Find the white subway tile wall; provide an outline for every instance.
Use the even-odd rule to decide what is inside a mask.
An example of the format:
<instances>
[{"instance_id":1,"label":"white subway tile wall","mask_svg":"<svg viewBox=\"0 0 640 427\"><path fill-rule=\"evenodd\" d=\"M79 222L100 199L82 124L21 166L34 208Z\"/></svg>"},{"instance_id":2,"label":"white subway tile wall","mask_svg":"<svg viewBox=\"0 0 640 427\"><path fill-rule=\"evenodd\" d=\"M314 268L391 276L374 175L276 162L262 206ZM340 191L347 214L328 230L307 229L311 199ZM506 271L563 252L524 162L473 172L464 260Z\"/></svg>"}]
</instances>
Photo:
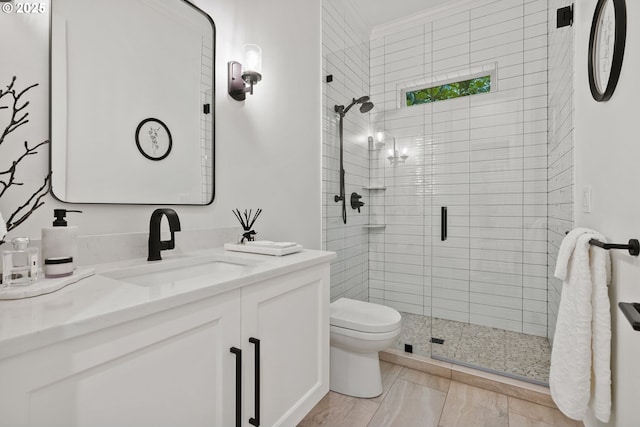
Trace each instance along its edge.
<instances>
[{"instance_id":1,"label":"white subway tile wall","mask_svg":"<svg viewBox=\"0 0 640 427\"><path fill-rule=\"evenodd\" d=\"M372 132L386 131L386 147L370 152L369 185L385 185L387 191L370 191L370 223L387 223L387 228L369 231L369 299L408 312L505 329L547 337L547 284L547 205L555 196L547 191L547 157L547 83L547 0L501 0L392 32L370 40L370 92L376 107L372 113ZM466 70L494 63L498 70L489 93L400 109L399 88L457 70ZM407 149L409 157L406 162L395 165L387 160L394 138L397 150ZM441 206L448 206L448 239L440 241Z\"/></svg>"},{"instance_id":2,"label":"white subway tile wall","mask_svg":"<svg viewBox=\"0 0 640 427\"><path fill-rule=\"evenodd\" d=\"M572 0L553 1L549 0L549 54L548 63L549 89L548 98L549 112L548 135L548 293L548 336L551 341L554 335L561 290L562 282L554 277L555 265L560 244L566 232L574 227L573 205L575 188L574 183L574 152L573 148L574 130L573 44L574 32L573 27L555 28L555 16L557 8L572 5Z\"/></svg>"},{"instance_id":3,"label":"white subway tile wall","mask_svg":"<svg viewBox=\"0 0 640 427\"><path fill-rule=\"evenodd\" d=\"M347 225L342 222L341 203L335 203L334 196L340 193L340 174L338 118L333 105L348 105L352 100L369 94L369 27L346 0L323 0L323 7L323 90L323 191L323 249L337 252L337 257L331 264L331 300L344 297L367 301L369 296L368 247L368 230L363 226L369 223L368 213L371 205L364 187L369 185L369 151L367 138L369 134L369 114L359 113L359 106L354 106L344 118L344 150L345 190L347 209ZM361 200L365 203L360 213L350 207L350 196L353 191L364 196ZM329 83L325 81L328 74L334 79Z\"/></svg>"}]
</instances>

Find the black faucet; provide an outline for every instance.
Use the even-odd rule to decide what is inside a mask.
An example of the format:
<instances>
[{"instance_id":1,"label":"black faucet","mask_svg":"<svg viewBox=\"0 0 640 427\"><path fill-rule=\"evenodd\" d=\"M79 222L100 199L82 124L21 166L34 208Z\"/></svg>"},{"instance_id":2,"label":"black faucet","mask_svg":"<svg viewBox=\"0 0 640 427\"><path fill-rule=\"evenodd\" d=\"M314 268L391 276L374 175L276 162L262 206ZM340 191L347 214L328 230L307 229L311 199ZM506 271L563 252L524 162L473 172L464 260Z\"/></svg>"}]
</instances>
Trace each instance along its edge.
<instances>
[{"instance_id":1,"label":"black faucet","mask_svg":"<svg viewBox=\"0 0 640 427\"><path fill-rule=\"evenodd\" d=\"M170 250L175 248L174 233L181 230L180 223L177 213L173 209L167 208L157 209L152 213L150 220L150 227L148 243L148 261L152 261L161 260L161 250ZM161 234L160 230L161 220L163 215L167 217L171 234L171 239L168 241L161 241Z\"/></svg>"}]
</instances>

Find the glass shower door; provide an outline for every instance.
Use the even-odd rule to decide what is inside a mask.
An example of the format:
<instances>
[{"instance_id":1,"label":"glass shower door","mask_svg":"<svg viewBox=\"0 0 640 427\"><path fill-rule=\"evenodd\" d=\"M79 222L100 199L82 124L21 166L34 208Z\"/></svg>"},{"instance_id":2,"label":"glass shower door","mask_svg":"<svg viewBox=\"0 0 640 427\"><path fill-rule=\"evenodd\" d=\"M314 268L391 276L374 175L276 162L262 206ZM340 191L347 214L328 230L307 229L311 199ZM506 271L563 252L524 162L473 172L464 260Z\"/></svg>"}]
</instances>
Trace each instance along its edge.
<instances>
[{"instance_id":1,"label":"glass shower door","mask_svg":"<svg viewBox=\"0 0 640 427\"><path fill-rule=\"evenodd\" d=\"M431 250L431 357L545 383L550 349L546 341L546 251L546 168L544 146L545 134L525 134L525 109L521 91L508 91L433 104L432 124L431 205L432 226L429 238Z\"/></svg>"},{"instance_id":2,"label":"glass shower door","mask_svg":"<svg viewBox=\"0 0 640 427\"><path fill-rule=\"evenodd\" d=\"M470 317L469 307L470 303L470 238L469 215L470 193L470 162L469 97L432 103L430 138L432 145L431 166L431 203L430 210L432 221L430 232L425 243L430 246L431 294L431 337L430 341L432 357L447 360L455 360L460 357L459 351Z\"/></svg>"},{"instance_id":3,"label":"glass shower door","mask_svg":"<svg viewBox=\"0 0 640 427\"><path fill-rule=\"evenodd\" d=\"M377 104L372 116L372 136L381 131L385 134L385 149L371 151L370 183L381 183L387 189L370 198L376 223L380 219L387 227L370 234L370 299L403 312L403 333L395 344L397 349L538 381L545 382L545 357L548 365L547 320L547 265L546 242L547 208L547 160L568 165L571 151L547 157L547 132L546 13L525 13L526 5L498 1L491 6L512 17L507 27L494 25L486 6L473 7L450 16L437 17L432 23L403 29L371 40L371 95ZM464 84L488 77L490 93L471 92ZM409 148L406 162L393 163L393 152ZM458 97L451 99L444 95L452 90ZM569 168L558 183L568 181ZM559 122L548 128L566 126ZM536 37L524 37L535 31Z\"/></svg>"}]
</instances>

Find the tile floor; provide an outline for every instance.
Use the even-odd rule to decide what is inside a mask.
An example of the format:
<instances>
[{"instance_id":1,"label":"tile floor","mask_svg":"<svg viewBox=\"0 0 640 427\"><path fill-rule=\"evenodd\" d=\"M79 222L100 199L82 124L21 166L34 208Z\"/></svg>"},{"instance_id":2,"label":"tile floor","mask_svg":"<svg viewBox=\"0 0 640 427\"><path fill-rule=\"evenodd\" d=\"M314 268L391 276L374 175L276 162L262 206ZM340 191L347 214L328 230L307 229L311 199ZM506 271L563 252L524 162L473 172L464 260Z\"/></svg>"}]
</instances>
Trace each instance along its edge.
<instances>
[{"instance_id":1,"label":"tile floor","mask_svg":"<svg viewBox=\"0 0 640 427\"><path fill-rule=\"evenodd\" d=\"M384 392L381 396L370 399L361 399L329 392L298 425L298 427L580 427L584 424L566 418L558 410L487 390L479 388L386 362L381 361L381 366Z\"/></svg>"},{"instance_id":2,"label":"tile floor","mask_svg":"<svg viewBox=\"0 0 640 427\"><path fill-rule=\"evenodd\" d=\"M498 329L477 325L406 313L402 313L402 331L393 347L403 351L405 343L413 345L413 352L422 356L441 358L451 361L505 373L524 379L528 379L547 384L550 364L551 346L546 338ZM431 336L444 339L444 344L431 344Z\"/></svg>"}]
</instances>

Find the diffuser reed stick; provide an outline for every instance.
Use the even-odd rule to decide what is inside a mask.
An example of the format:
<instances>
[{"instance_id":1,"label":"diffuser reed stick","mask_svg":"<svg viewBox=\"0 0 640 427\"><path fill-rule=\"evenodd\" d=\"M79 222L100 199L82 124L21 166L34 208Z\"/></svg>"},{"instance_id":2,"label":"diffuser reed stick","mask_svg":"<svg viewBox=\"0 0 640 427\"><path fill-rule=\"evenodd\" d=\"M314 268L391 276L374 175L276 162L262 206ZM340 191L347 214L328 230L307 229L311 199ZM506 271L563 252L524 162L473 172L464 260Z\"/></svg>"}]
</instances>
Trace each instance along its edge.
<instances>
[{"instance_id":1,"label":"diffuser reed stick","mask_svg":"<svg viewBox=\"0 0 640 427\"><path fill-rule=\"evenodd\" d=\"M262 209L257 209L254 215L252 217L252 211L251 209L247 212L246 208L242 214L239 209L232 210L232 211L242 226L245 233L243 233L243 237L240 242L244 244L244 240L253 241L256 233L252 228L257 219L262 211Z\"/></svg>"}]
</instances>

